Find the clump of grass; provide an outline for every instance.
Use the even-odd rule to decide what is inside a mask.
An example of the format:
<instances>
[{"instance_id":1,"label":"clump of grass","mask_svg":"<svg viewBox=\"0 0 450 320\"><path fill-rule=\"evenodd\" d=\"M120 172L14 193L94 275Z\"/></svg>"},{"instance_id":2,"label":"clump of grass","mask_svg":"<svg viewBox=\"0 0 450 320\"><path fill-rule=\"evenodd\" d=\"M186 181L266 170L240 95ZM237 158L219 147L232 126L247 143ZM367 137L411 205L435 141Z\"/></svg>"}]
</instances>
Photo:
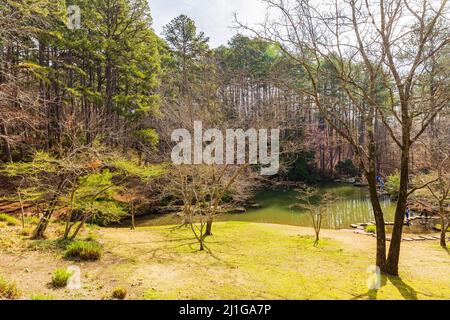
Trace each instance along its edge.
<instances>
[{"instance_id":1,"label":"clump of grass","mask_svg":"<svg viewBox=\"0 0 450 320\"><path fill-rule=\"evenodd\" d=\"M85 239L85 241L96 241L96 236L92 233L90 232Z\"/></svg>"},{"instance_id":2,"label":"clump of grass","mask_svg":"<svg viewBox=\"0 0 450 320\"><path fill-rule=\"evenodd\" d=\"M32 228L27 227L25 228L24 228L19 231L19 235L24 236L30 236L32 234L33 230Z\"/></svg>"},{"instance_id":3,"label":"clump of grass","mask_svg":"<svg viewBox=\"0 0 450 320\"><path fill-rule=\"evenodd\" d=\"M127 294L128 293L126 288L121 287L117 287L113 290L112 294L112 298L122 300L126 298Z\"/></svg>"},{"instance_id":4,"label":"clump of grass","mask_svg":"<svg viewBox=\"0 0 450 320\"><path fill-rule=\"evenodd\" d=\"M0 277L0 300L5 300L3 299L10 300L16 300L20 298L20 293L15 284L14 283L10 283L4 279L5 278Z\"/></svg>"},{"instance_id":5,"label":"clump of grass","mask_svg":"<svg viewBox=\"0 0 450 320\"><path fill-rule=\"evenodd\" d=\"M69 244L66 249L64 257L69 258L78 258L84 261L95 261L100 259L103 251L102 246L98 243L94 241L76 241Z\"/></svg>"},{"instance_id":6,"label":"clump of grass","mask_svg":"<svg viewBox=\"0 0 450 320\"><path fill-rule=\"evenodd\" d=\"M24 220L26 224L37 225L39 221L39 218L35 216L26 216L25 215Z\"/></svg>"},{"instance_id":7,"label":"clump of grass","mask_svg":"<svg viewBox=\"0 0 450 320\"><path fill-rule=\"evenodd\" d=\"M53 274L51 283L54 288L61 288L66 286L68 281L68 280L72 274L72 273L64 269L56 269Z\"/></svg>"},{"instance_id":8,"label":"clump of grass","mask_svg":"<svg viewBox=\"0 0 450 320\"><path fill-rule=\"evenodd\" d=\"M30 297L31 300L54 300L54 297L50 295L40 294L35 294Z\"/></svg>"},{"instance_id":9,"label":"clump of grass","mask_svg":"<svg viewBox=\"0 0 450 320\"><path fill-rule=\"evenodd\" d=\"M374 225L369 225L364 228L365 232L370 233L371 233L375 234L376 232L376 226Z\"/></svg>"},{"instance_id":10,"label":"clump of grass","mask_svg":"<svg viewBox=\"0 0 450 320\"><path fill-rule=\"evenodd\" d=\"M7 214L1 213L0 214L0 221L7 222L5 223L9 226L17 226L21 225L21 222L17 219L14 217Z\"/></svg>"}]
</instances>

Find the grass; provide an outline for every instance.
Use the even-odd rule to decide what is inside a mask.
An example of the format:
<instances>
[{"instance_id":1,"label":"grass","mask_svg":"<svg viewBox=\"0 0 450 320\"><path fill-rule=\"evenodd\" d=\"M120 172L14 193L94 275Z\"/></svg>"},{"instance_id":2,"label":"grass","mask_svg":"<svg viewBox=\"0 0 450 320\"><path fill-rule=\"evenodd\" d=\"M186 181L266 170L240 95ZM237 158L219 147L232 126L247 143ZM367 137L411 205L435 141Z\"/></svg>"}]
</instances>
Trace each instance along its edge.
<instances>
[{"instance_id":1,"label":"grass","mask_svg":"<svg viewBox=\"0 0 450 320\"><path fill-rule=\"evenodd\" d=\"M97 242L93 241L76 241L69 244L66 249L65 254L64 254L66 258L77 258L84 261L95 261L100 259L102 255L103 250L101 245Z\"/></svg>"},{"instance_id":2,"label":"grass","mask_svg":"<svg viewBox=\"0 0 450 320\"><path fill-rule=\"evenodd\" d=\"M33 229L29 227L26 227L24 228L19 231L19 235L24 236L29 236L33 233Z\"/></svg>"},{"instance_id":3,"label":"grass","mask_svg":"<svg viewBox=\"0 0 450 320\"><path fill-rule=\"evenodd\" d=\"M188 229L176 229L165 227L153 227L138 231L143 234L158 233L162 238L158 241L149 241L131 248L117 246L114 252L133 262L123 265L116 271L126 277L136 276L144 278L144 283L152 283L143 292L143 299L395 299L450 298L450 279L445 276L431 279L421 271L404 267L401 278L384 278L382 288L371 292L366 285L370 275L366 270L373 264L374 251L372 247L367 251L354 250L337 241L323 236L318 247L314 247L314 238L310 236L300 236L294 232L285 232L288 226L275 227L267 225L242 222L214 223L213 230L215 236L206 238L207 251L203 252L198 251L198 245ZM153 276L151 272L155 272L159 276Z\"/></svg>"},{"instance_id":4,"label":"grass","mask_svg":"<svg viewBox=\"0 0 450 320\"><path fill-rule=\"evenodd\" d=\"M293 226L271 225L243 222L216 222L213 226L213 236L205 238L206 250L202 252L198 251L199 245L188 228L162 227L139 227L133 231L126 228L101 228L82 235L82 239L98 239L102 244L92 241L59 242L54 240L32 241L19 237L16 229L10 228L7 238L13 240L12 246L17 246L14 236L26 245L20 253L5 253L3 257L8 257L0 266L0 272L8 278L27 283L25 295L30 296L35 292L45 292L48 276L61 262L61 253L65 251L68 256L78 259L96 256L105 249L104 258L96 262L83 265L83 288L74 296L64 290L54 291L55 299L97 299L101 298L154 299L450 299L450 267L448 263L448 254L440 248L438 242L403 243L400 268L401 278L383 277L380 290L368 290L367 283L369 276L368 267L374 264L375 242L373 238L356 235L351 232L327 230L322 231L319 246L314 248L313 230ZM36 270L32 275L18 275L14 268ZM43 250L29 251L29 243L39 243L38 247Z\"/></svg>"},{"instance_id":5,"label":"grass","mask_svg":"<svg viewBox=\"0 0 450 320\"><path fill-rule=\"evenodd\" d=\"M368 225L364 228L365 232L370 233L371 233L375 234L376 232L376 226L374 225Z\"/></svg>"},{"instance_id":6,"label":"grass","mask_svg":"<svg viewBox=\"0 0 450 320\"><path fill-rule=\"evenodd\" d=\"M4 213L0 213L0 221L4 222L9 226L20 226L21 224L20 220L10 215Z\"/></svg>"},{"instance_id":7,"label":"grass","mask_svg":"<svg viewBox=\"0 0 450 320\"><path fill-rule=\"evenodd\" d=\"M436 224L434 228L439 231L441 231L442 227L441 224ZM450 227L448 227L447 232L450 232Z\"/></svg>"},{"instance_id":8,"label":"grass","mask_svg":"<svg viewBox=\"0 0 450 320\"><path fill-rule=\"evenodd\" d=\"M66 286L69 279L72 274L72 273L64 269L56 269L53 273L52 279L51 283L54 288L61 288Z\"/></svg>"},{"instance_id":9,"label":"grass","mask_svg":"<svg viewBox=\"0 0 450 320\"><path fill-rule=\"evenodd\" d=\"M7 281L2 277L0 277L0 300L15 300L20 298L20 292L17 288L15 283L11 283Z\"/></svg>"},{"instance_id":10,"label":"grass","mask_svg":"<svg viewBox=\"0 0 450 320\"><path fill-rule=\"evenodd\" d=\"M30 300L54 300L54 297L50 295L40 294L35 294L30 297Z\"/></svg>"}]
</instances>

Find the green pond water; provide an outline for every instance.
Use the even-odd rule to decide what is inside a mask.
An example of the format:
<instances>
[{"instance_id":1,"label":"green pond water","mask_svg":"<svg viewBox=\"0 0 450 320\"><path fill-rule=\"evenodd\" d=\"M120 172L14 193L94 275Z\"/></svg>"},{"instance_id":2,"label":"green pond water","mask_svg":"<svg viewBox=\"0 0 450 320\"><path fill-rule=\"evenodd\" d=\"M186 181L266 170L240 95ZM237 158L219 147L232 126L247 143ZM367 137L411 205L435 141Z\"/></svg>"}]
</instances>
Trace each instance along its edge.
<instances>
[{"instance_id":1,"label":"green pond water","mask_svg":"<svg viewBox=\"0 0 450 320\"><path fill-rule=\"evenodd\" d=\"M300 209L290 208L290 206L297 202L295 190L277 191L263 191L256 194L254 200L262 207L248 209L246 213L238 214L223 214L216 217L215 221L244 221L264 223L270 223L303 226L311 226L311 220L308 212ZM333 229L348 228L350 224L368 222L374 220L367 188L363 187L357 187L350 185L325 185L320 187L320 191L333 193L336 197L335 201L327 206L327 212L322 224L323 228ZM141 226L158 225L166 225L177 224L181 222L181 218L173 214L169 215L148 216L137 218L136 224ZM395 204L390 201L388 197L382 197L381 202L385 217L385 221L393 221L395 208Z\"/></svg>"}]
</instances>

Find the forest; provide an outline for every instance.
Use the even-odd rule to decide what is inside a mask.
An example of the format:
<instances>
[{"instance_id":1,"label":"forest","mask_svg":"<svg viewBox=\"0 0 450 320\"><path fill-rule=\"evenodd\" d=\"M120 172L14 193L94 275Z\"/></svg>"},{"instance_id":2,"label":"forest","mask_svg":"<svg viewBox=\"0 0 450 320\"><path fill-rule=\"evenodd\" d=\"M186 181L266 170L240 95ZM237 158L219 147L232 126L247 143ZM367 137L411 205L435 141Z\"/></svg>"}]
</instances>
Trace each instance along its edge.
<instances>
[{"instance_id":1,"label":"forest","mask_svg":"<svg viewBox=\"0 0 450 320\"><path fill-rule=\"evenodd\" d=\"M200 30L193 18L183 14L172 18L159 35L153 27L152 0L0 0L0 300L118 299L234 299L450 299L448 232L450 225L450 6L447 0L368 0L322 1L320 6L309 0L261 0L267 13L259 25L249 25L236 13L231 24L235 33L228 43L212 48L207 30ZM192 135L192 156L197 159L195 139L199 137L204 161L173 163L175 134L179 129ZM264 169L277 163L277 174L263 175ZM215 154L213 162L205 160L205 154ZM279 145L275 145L275 133L279 134ZM204 131L196 132L200 121ZM249 151L246 157L234 153Z\"/></svg>"}]
</instances>

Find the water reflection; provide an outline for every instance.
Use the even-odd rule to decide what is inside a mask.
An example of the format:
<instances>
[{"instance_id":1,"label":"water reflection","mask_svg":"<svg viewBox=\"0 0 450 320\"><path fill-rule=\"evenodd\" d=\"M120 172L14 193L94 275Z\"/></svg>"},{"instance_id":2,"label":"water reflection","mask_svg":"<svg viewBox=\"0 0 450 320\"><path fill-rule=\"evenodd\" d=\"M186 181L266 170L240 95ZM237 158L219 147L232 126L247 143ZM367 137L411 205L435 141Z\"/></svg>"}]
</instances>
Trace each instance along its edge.
<instances>
[{"instance_id":1,"label":"water reflection","mask_svg":"<svg viewBox=\"0 0 450 320\"><path fill-rule=\"evenodd\" d=\"M255 197L255 201L261 205L261 208L251 209L245 214L226 215L219 217L219 220L254 221L256 222L284 224L304 226L311 226L311 221L308 211L291 207L297 202L295 189L287 191L265 191L258 193ZM335 201L327 206L327 211L322 226L326 228L334 229L347 228L352 224L373 221L374 217L367 189L365 188L344 185L322 186L322 192L331 192L335 197ZM390 201L388 197L382 197L381 203L386 221L392 221L395 210L395 205Z\"/></svg>"},{"instance_id":2,"label":"water reflection","mask_svg":"<svg viewBox=\"0 0 450 320\"><path fill-rule=\"evenodd\" d=\"M255 200L261 207L248 210L246 214L229 214L219 215L215 220L224 221L245 221L265 223L271 223L304 226L311 226L309 212L291 207L297 202L296 197L297 192L294 189L285 191L264 191L256 194ZM368 222L374 220L373 212L371 206L367 188L357 187L349 185L324 185L319 188L324 192L332 192L335 196L335 201L328 206L326 215L322 223L323 228L337 229L344 228L348 228L350 224ZM175 215L158 215L160 216L144 217L137 219L137 225L162 225L177 224L181 222L181 218ZM395 204L390 201L388 197L382 197L381 202L384 213L385 221L393 221L395 208Z\"/></svg>"}]
</instances>

